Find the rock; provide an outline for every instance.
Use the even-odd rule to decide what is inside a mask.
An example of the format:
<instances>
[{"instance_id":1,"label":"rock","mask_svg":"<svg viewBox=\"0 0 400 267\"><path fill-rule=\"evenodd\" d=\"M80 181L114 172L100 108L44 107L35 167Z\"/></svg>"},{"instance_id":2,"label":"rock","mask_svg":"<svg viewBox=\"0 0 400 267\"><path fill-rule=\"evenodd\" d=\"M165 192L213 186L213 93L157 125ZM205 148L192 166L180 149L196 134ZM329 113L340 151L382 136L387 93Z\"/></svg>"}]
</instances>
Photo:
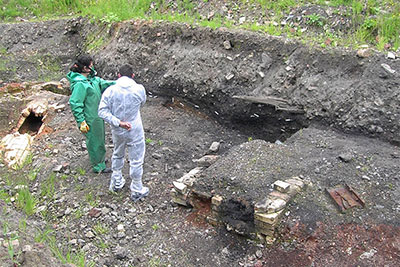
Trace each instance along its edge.
<instances>
[{"instance_id":1,"label":"rock","mask_svg":"<svg viewBox=\"0 0 400 267\"><path fill-rule=\"evenodd\" d=\"M51 170L54 172L61 172L61 171L63 167L62 165L57 165Z\"/></svg>"},{"instance_id":2,"label":"rock","mask_svg":"<svg viewBox=\"0 0 400 267\"><path fill-rule=\"evenodd\" d=\"M360 255L360 259L369 259L373 257L377 252L378 251L374 249L370 249L372 250L365 252Z\"/></svg>"},{"instance_id":3,"label":"rock","mask_svg":"<svg viewBox=\"0 0 400 267\"><path fill-rule=\"evenodd\" d=\"M115 250L115 255L116 259L121 260L122 260L126 258L127 258L128 254L128 250L122 247L118 246Z\"/></svg>"},{"instance_id":4,"label":"rock","mask_svg":"<svg viewBox=\"0 0 400 267\"><path fill-rule=\"evenodd\" d=\"M388 64L383 63L382 65L381 63L381 66L384 70L390 74L394 74L396 71L391 68Z\"/></svg>"},{"instance_id":5,"label":"rock","mask_svg":"<svg viewBox=\"0 0 400 267\"><path fill-rule=\"evenodd\" d=\"M117 227L117 230L120 232L124 231L124 225L123 224L119 224Z\"/></svg>"},{"instance_id":6,"label":"rock","mask_svg":"<svg viewBox=\"0 0 400 267\"><path fill-rule=\"evenodd\" d=\"M225 77L227 81L228 79L228 81L232 79L234 76L234 74L232 73L227 74Z\"/></svg>"},{"instance_id":7,"label":"rock","mask_svg":"<svg viewBox=\"0 0 400 267\"><path fill-rule=\"evenodd\" d=\"M389 59L396 59L396 55L392 52L388 52L387 57Z\"/></svg>"},{"instance_id":8,"label":"rock","mask_svg":"<svg viewBox=\"0 0 400 267\"><path fill-rule=\"evenodd\" d=\"M85 233L85 237L90 238L94 238L95 236L93 232L91 231L89 231Z\"/></svg>"},{"instance_id":9,"label":"rock","mask_svg":"<svg viewBox=\"0 0 400 267\"><path fill-rule=\"evenodd\" d=\"M230 41L228 40L227 40L223 42L224 47L227 51L228 50L232 49L232 46Z\"/></svg>"},{"instance_id":10,"label":"rock","mask_svg":"<svg viewBox=\"0 0 400 267\"><path fill-rule=\"evenodd\" d=\"M371 56L372 54L372 50L368 48L364 48L366 49L359 49L357 52L357 56L361 58L366 58Z\"/></svg>"},{"instance_id":11,"label":"rock","mask_svg":"<svg viewBox=\"0 0 400 267\"><path fill-rule=\"evenodd\" d=\"M257 250L256 253L256 257L260 259L261 257L262 259L263 254L261 250Z\"/></svg>"},{"instance_id":12,"label":"rock","mask_svg":"<svg viewBox=\"0 0 400 267\"><path fill-rule=\"evenodd\" d=\"M220 147L220 143L218 142L213 142L210 147L209 150L210 153L214 153L218 152Z\"/></svg>"},{"instance_id":13,"label":"rock","mask_svg":"<svg viewBox=\"0 0 400 267\"><path fill-rule=\"evenodd\" d=\"M337 157L344 162L346 162L346 163L351 161L353 158L352 154L350 153L345 153L341 154Z\"/></svg>"},{"instance_id":14,"label":"rock","mask_svg":"<svg viewBox=\"0 0 400 267\"><path fill-rule=\"evenodd\" d=\"M157 153L153 153L152 156L153 158L157 159L157 160L162 158L162 155Z\"/></svg>"}]
</instances>

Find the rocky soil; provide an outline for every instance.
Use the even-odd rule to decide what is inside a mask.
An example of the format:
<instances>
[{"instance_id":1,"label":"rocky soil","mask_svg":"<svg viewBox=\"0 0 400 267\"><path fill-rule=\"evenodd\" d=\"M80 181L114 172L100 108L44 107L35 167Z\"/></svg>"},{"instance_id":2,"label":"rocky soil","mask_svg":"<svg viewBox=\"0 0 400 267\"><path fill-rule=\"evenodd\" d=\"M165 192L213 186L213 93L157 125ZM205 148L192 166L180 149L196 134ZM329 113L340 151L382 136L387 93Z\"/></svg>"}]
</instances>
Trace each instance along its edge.
<instances>
[{"instance_id":1,"label":"rocky soil","mask_svg":"<svg viewBox=\"0 0 400 267\"><path fill-rule=\"evenodd\" d=\"M371 50L321 50L303 45L293 40L236 30L220 29L214 30L179 24L132 21L111 25L95 25L81 18L47 22L1 24L0 57L0 86L15 82L59 80L64 77L74 57L86 49L95 56L98 73L104 78L115 79L118 64L129 62L135 67L136 79L147 88L149 99L143 110L147 147L143 179L152 192L144 202L132 203L128 197L128 189L115 195L108 192L109 176L91 173L83 136L78 131L67 104L68 96L45 91L39 92L52 100L50 104L66 105L64 109L53 113L46 122L46 131L34 138L32 162L15 172L1 165L1 217L0 252L1 266L62 266L62 255L86 255L86 264L96 266L221 266L398 266L400 261L399 121L399 59ZM273 181L299 175L307 185L286 210L277 243L269 247L251 238L238 235L222 227L213 227L205 221L209 211L184 208L171 203L172 183L196 166L194 160L208 153L211 142L221 142L220 160L206 170L196 187L211 194L247 198L252 207L265 192L269 192ZM1 89L0 132L2 137L14 127L31 94L31 85L17 85ZM341 214L324 190L343 182L351 185L367 203L363 209L353 209ZM21 177L29 177L29 190L38 200L36 212L28 218L19 208L16 194ZM204 7L204 16L209 16L212 10L229 11L233 7L214 9L215 1L209 1ZM110 133L107 127L107 157L113 152ZM261 15L254 9L246 15L246 21ZM95 36L104 42L94 47ZM244 15L232 14L232 19L239 20ZM335 20L329 11L321 14ZM300 10L293 15L307 14Z\"/></svg>"}]
</instances>

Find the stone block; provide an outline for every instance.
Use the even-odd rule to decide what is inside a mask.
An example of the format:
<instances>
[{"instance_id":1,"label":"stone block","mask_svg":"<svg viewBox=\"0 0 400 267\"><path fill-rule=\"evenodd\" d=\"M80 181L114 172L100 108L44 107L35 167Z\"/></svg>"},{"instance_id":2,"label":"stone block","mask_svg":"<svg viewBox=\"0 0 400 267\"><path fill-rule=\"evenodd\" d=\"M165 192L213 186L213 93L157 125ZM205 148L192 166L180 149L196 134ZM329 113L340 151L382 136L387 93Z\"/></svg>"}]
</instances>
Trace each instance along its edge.
<instances>
[{"instance_id":1,"label":"stone block","mask_svg":"<svg viewBox=\"0 0 400 267\"><path fill-rule=\"evenodd\" d=\"M283 212L283 210L277 212L268 214L266 213L254 213L254 221L258 220L259 221L273 225L275 225L278 223Z\"/></svg>"},{"instance_id":2,"label":"stone block","mask_svg":"<svg viewBox=\"0 0 400 267\"><path fill-rule=\"evenodd\" d=\"M273 184L274 189L278 191L283 193L287 193L289 191L290 185L290 184L279 180L277 182L276 180Z\"/></svg>"},{"instance_id":3,"label":"stone block","mask_svg":"<svg viewBox=\"0 0 400 267\"><path fill-rule=\"evenodd\" d=\"M268 198L275 199L281 199L287 202L289 202L291 199L291 195L283 193L276 191L272 191L268 196L270 197Z\"/></svg>"}]
</instances>

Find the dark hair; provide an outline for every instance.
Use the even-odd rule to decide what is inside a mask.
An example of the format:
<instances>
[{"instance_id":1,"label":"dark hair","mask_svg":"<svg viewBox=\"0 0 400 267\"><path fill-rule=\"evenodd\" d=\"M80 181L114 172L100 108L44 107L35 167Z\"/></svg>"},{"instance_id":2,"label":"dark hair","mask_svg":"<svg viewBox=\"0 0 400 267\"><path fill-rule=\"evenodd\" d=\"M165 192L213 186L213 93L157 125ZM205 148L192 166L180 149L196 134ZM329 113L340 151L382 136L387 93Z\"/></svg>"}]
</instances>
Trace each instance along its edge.
<instances>
[{"instance_id":1,"label":"dark hair","mask_svg":"<svg viewBox=\"0 0 400 267\"><path fill-rule=\"evenodd\" d=\"M122 66L119 69L119 74L122 76L126 76L130 78L131 78L133 74L133 70L131 66L128 64L126 64Z\"/></svg>"},{"instance_id":2,"label":"dark hair","mask_svg":"<svg viewBox=\"0 0 400 267\"><path fill-rule=\"evenodd\" d=\"M88 55L83 55L79 56L74 64L70 67L70 71L81 73L83 73L83 69L85 66L87 67L91 66L90 65L93 61L92 57L91 57Z\"/></svg>"}]
</instances>

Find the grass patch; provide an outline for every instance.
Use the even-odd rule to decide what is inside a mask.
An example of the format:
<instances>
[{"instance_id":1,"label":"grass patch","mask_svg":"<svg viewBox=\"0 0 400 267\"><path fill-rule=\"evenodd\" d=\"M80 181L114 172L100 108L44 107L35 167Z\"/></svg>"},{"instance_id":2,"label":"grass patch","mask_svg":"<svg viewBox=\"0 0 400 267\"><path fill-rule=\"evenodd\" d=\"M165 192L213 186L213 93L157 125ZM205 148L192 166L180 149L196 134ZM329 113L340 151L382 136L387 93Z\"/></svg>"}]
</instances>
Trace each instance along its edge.
<instances>
[{"instance_id":1,"label":"grass patch","mask_svg":"<svg viewBox=\"0 0 400 267\"><path fill-rule=\"evenodd\" d=\"M76 0L11 0L2 2L3 7L0 11L0 20L5 21L12 21L19 17L34 19L49 19L67 16L87 16L108 26L115 22L133 19L162 20L194 24L215 29L221 27L235 27L255 31L261 31L273 35L285 35L289 33L285 25L281 25L281 21L285 19L295 8L312 4L316 4L324 8L333 7L337 14L342 13L354 22L354 28L337 40L335 44L347 46L349 42L353 47L359 43L367 43L382 49L389 43L394 50L398 48L400 43L399 37L400 17L400 1L392 0L332 0L328 1L316 0L254 0L224 1L230 11L238 12L245 10L262 10L267 16L266 23L259 25L251 21L237 26L232 20L218 13L211 17L204 18L197 12L199 3L191 0L164 1L158 0L128 0L124 1L114 0L80 1ZM102 47L107 41L106 35L93 33L86 43L88 51L94 51ZM320 28L325 27L327 22L318 14L306 15L306 24ZM315 38L315 36L297 34L297 37L302 39ZM327 36L317 37L326 40ZM0 53L5 53L3 48Z\"/></svg>"}]
</instances>

